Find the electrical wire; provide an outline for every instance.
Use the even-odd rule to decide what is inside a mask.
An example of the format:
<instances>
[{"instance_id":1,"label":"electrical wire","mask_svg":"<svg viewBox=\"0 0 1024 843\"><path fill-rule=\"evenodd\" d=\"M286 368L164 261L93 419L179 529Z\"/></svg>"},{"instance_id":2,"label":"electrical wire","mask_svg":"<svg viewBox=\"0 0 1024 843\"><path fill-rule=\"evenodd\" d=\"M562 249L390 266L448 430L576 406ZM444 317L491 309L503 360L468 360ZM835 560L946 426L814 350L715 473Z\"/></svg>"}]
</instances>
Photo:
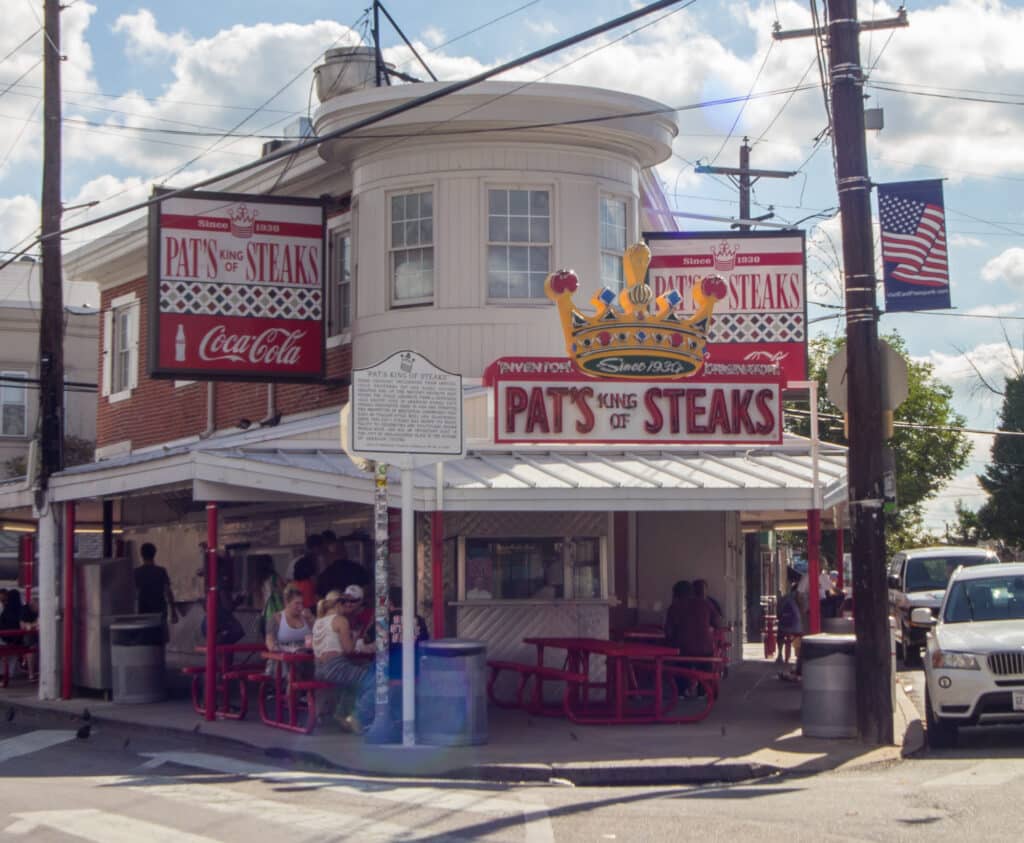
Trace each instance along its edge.
<instances>
[{"instance_id":1,"label":"electrical wire","mask_svg":"<svg viewBox=\"0 0 1024 843\"><path fill-rule=\"evenodd\" d=\"M769 45L761 64L749 89L747 97L743 102L735 117L727 135L718 150L709 163L713 166L722 153L731 138L741 118L747 103L755 90L756 86L762 75L776 42L774 38L769 41Z\"/></svg>"},{"instance_id":2,"label":"electrical wire","mask_svg":"<svg viewBox=\"0 0 1024 843\"><path fill-rule=\"evenodd\" d=\"M781 116L790 103L800 87L802 87L808 75L815 66L818 60L813 57L811 61L789 96L766 127L754 141L751 145L752 149L764 140L765 135L769 132Z\"/></svg>"},{"instance_id":3,"label":"electrical wire","mask_svg":"<svg viewBox=\"0 0 1024 843\"><path fill-rule=\"evenodd\" d=\"M39 27L0 59L0 64L6 61L19 51L23 47L31 41L43 28Z\"/></svg>"},{"instance_id":4,"label":"electrical wire","mask_svg":"<svg viewBox=\"0 0 1024 843\"><path fill-rule=\"evenodd\" d=\"M867 82L866 87L873 89L908 95L943 99L947 100L1001 105L1024 106L1024 99L1017 98L1013 100L988 97L958 95L901 88L871 82Z\"/></svg>"},{"instance_id":5,"label":"electrical wire","mask_svg":"<svg viewBox=\"0 0 1024 843\"><path fill-rule=\"evenodd\" d=\"M43 63L43 59L41 58L27 69L16 79L5 87L0 93L0 98L6 94L19 82Z\"/></svg>"}]
</instances>

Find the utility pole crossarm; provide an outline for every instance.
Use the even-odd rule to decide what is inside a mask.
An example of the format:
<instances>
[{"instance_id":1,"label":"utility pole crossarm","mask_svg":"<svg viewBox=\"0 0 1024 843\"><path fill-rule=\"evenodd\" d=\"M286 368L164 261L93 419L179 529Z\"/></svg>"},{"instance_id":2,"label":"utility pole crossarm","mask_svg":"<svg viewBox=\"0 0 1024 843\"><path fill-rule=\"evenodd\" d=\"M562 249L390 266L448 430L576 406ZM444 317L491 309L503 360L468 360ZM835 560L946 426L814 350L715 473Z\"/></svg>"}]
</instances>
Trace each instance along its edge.
<instances>
[{"instance_id":1,"label":"utility pole crossarm","mask_svg":"<svg viewBox=\"0 0 1024 843\"><path fill-rule=\"evenodd\" d=\"M860 31L867 31L897 28L910 26L906 10L901 6L897 11L897 17L856 22ZM789 40L798 38L819 36L828 37L828 28L807 28L788 30L783 30L776 25L772 33L773 39L777 41Z\"/></svg>"}]
</instances>

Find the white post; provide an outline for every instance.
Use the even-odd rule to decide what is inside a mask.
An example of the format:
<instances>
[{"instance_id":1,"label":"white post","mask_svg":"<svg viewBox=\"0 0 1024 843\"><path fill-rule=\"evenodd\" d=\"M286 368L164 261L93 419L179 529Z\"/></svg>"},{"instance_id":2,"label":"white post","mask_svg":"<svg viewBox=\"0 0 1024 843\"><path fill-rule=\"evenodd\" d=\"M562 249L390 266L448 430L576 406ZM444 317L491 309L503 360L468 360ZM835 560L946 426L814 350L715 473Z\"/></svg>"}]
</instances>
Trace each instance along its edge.
<instances>
[{"instance_id":1,"label":"white post","mask_svg":"<svg viewBox=\"0 0 1024 843\"><path fill-rule=\"evenodd\" d=\"M413 491L413 469L402 468L401 480L402 604L402 744L410 747L416 744L415 723L415 646L417 625L415 618L416 603L415 596L415 564L416 552L414 532Z\"/></svg>"},{"instance_id":2,"label":"white post","mask_svg":"<svg viewBox=\"0 0 1024 843\"><path fill-rule=\"evenodd\" d=\"M38 575L36 579L36 586L39 602L39 676L38 695L41 700L58 699L60 695L59 676L59 653L60 639L57 622L58 604L56 587L58 579L59 562L61 558L59 542L60 536L56 515L57 506L47 498L43 510L38 513L39 542L38 547Z\"/></svg>"}]
</instances>

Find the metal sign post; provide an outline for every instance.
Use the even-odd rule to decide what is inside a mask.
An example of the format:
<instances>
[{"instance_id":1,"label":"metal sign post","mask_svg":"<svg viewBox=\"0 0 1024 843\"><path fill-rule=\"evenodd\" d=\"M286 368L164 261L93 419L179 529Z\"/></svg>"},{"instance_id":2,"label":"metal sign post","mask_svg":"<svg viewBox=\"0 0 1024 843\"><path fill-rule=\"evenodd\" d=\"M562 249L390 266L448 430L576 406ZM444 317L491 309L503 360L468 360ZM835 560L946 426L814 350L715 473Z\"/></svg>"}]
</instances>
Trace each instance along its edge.
<instances>
[{"instance_id":1,"label":"metal sign post","mask_svg":"<svg viewBox=\"0 0 1024 843\"><path fill-rule=\"evenodd\" d=\"M369 460L377 461L375 497L377 624L375 721L366 738L371 742L398 741L399 724L392 722L389 700L390 627L386 604L389 581L388 567L387 466L401 469L401 580L403 592L402 687L401 742L407 746L415 745L415 655L416 619L413 473L416 468L464 456L461 376L440 369L417 352L406 350L394 354L372 367L354 370L350 403L341 410L342 446L357 465L367 468Z\"/></svg>"},{"instance_id":2,"label":"metal sign post","mask_svg":"<svg viewBox=\"0 0 1024 843\"><path fill-rule=\"evenodd\" d=\"M384 463L377 463L375 467L374 518L375 560L375 718L372 726L365 736L369 743L389 743L397 740L390 712L389 690L390 634L387 601L389 577L389 549L387 485L388 466Z\"/></svg>"}]
</instances>

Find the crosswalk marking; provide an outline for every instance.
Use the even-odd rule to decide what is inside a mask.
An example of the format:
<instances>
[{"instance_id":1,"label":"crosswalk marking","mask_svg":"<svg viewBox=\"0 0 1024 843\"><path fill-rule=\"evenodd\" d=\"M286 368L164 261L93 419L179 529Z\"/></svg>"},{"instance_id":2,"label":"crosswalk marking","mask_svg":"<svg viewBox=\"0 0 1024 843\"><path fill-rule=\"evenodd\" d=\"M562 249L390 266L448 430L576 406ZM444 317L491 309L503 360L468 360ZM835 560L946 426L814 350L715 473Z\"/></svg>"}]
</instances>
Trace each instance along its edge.
<instances>
[{"instance_id":1,"label":"crosswalk marking","mask_svg":"<svg viewBox=\"0 0 1024 843\"><path fill-rule=\"evenodd\" d=\"M363 841L424 840L466 840L455 834L443 834L429 828L416 828L382 820L373 814L361 815L332 810L322 810L301 804L261 798L236 790L207 783L191 783L185 780L153 776L140 778L130 777L107 777L103 782L129 788L149 797L157 797L209 810L217 813L241 816L256 822L287 826L307 832L332 832Z\"/></svg>"},{"instance_id":2,"label":"crosswalk marking","mask_svg":"<svg viewBox=\"0 0 1024 843\"><path fill-rule=\"evenodd\" d=\"M6 834L23 835L30 834L41 827L49 828L66 835L98 843L174 843L219 843L215 839L169 827L95 809L74 809L15 813L16 821L5 829Z\"/></svg>"},{"instance_id":3,"label":"crosswalk marking","mask_svg":"<svg viewBox=\"0 0 1024 843\"><path fill-rule=\"evenodd\" d=\"M10 738L0 740L0 763L58 745L75 738L76 732L72 730L36 730Z\"/></svg>"},{"instance_id":4,"label":"crosswalk marking","mask_svg":"<svg viewBox=\"0 0 1024 843\"><path fill-rule=\"evenodd\" d=\"M922 786L926 788L941 788L967 786L974 787L986 787L1003 785L1020 776L1024 776L1024 761L1012 759L990 759L981 763L973 765L965 769L924 782Z\"/></svg>"},{"instance_id":5,"label":"crosswalk marking","mask_svg":"<svg viewBox=\"0 0 1024 843\"><path fill-rule=\"evenodd\" d=\"M519 813L523 808L522 801L493 796L486 790L413 784L399 780L382 781L341 774L301 772L252 763L206 753L186 752L166 752L145 755L151 759L142 765L142 769L151 770L165 763L172 763L230 775L243 775L264 780L317 787L321 790L348 796L368 796L378 799L399 802L405 805L418 805L440 810L481 813ZM534 813L545 810L541 804L529 803L529 810Z\"/></svg>"},{"instance_id":6,"label":"crosswalk marking","mask_svg":"<svg viewBox=\"0 0 1024 843\"><path fill-rule=\"evenodd\" d=\"M472 789L412 784L399 780L376 780L343 774L299 772L201 752L164 752L145 755L149 760L141 766L146 770L154 770L166 762L231 775L241 775L264 781L316 787L322 791L355 798L367 797L400 803L407 808L419 807L436 810L482 814L522 814L527 843L552 843L554 835L547 809L542 803L519 794L513 799L490 795L487 789Z\"/></svg>"}]
</instances>

